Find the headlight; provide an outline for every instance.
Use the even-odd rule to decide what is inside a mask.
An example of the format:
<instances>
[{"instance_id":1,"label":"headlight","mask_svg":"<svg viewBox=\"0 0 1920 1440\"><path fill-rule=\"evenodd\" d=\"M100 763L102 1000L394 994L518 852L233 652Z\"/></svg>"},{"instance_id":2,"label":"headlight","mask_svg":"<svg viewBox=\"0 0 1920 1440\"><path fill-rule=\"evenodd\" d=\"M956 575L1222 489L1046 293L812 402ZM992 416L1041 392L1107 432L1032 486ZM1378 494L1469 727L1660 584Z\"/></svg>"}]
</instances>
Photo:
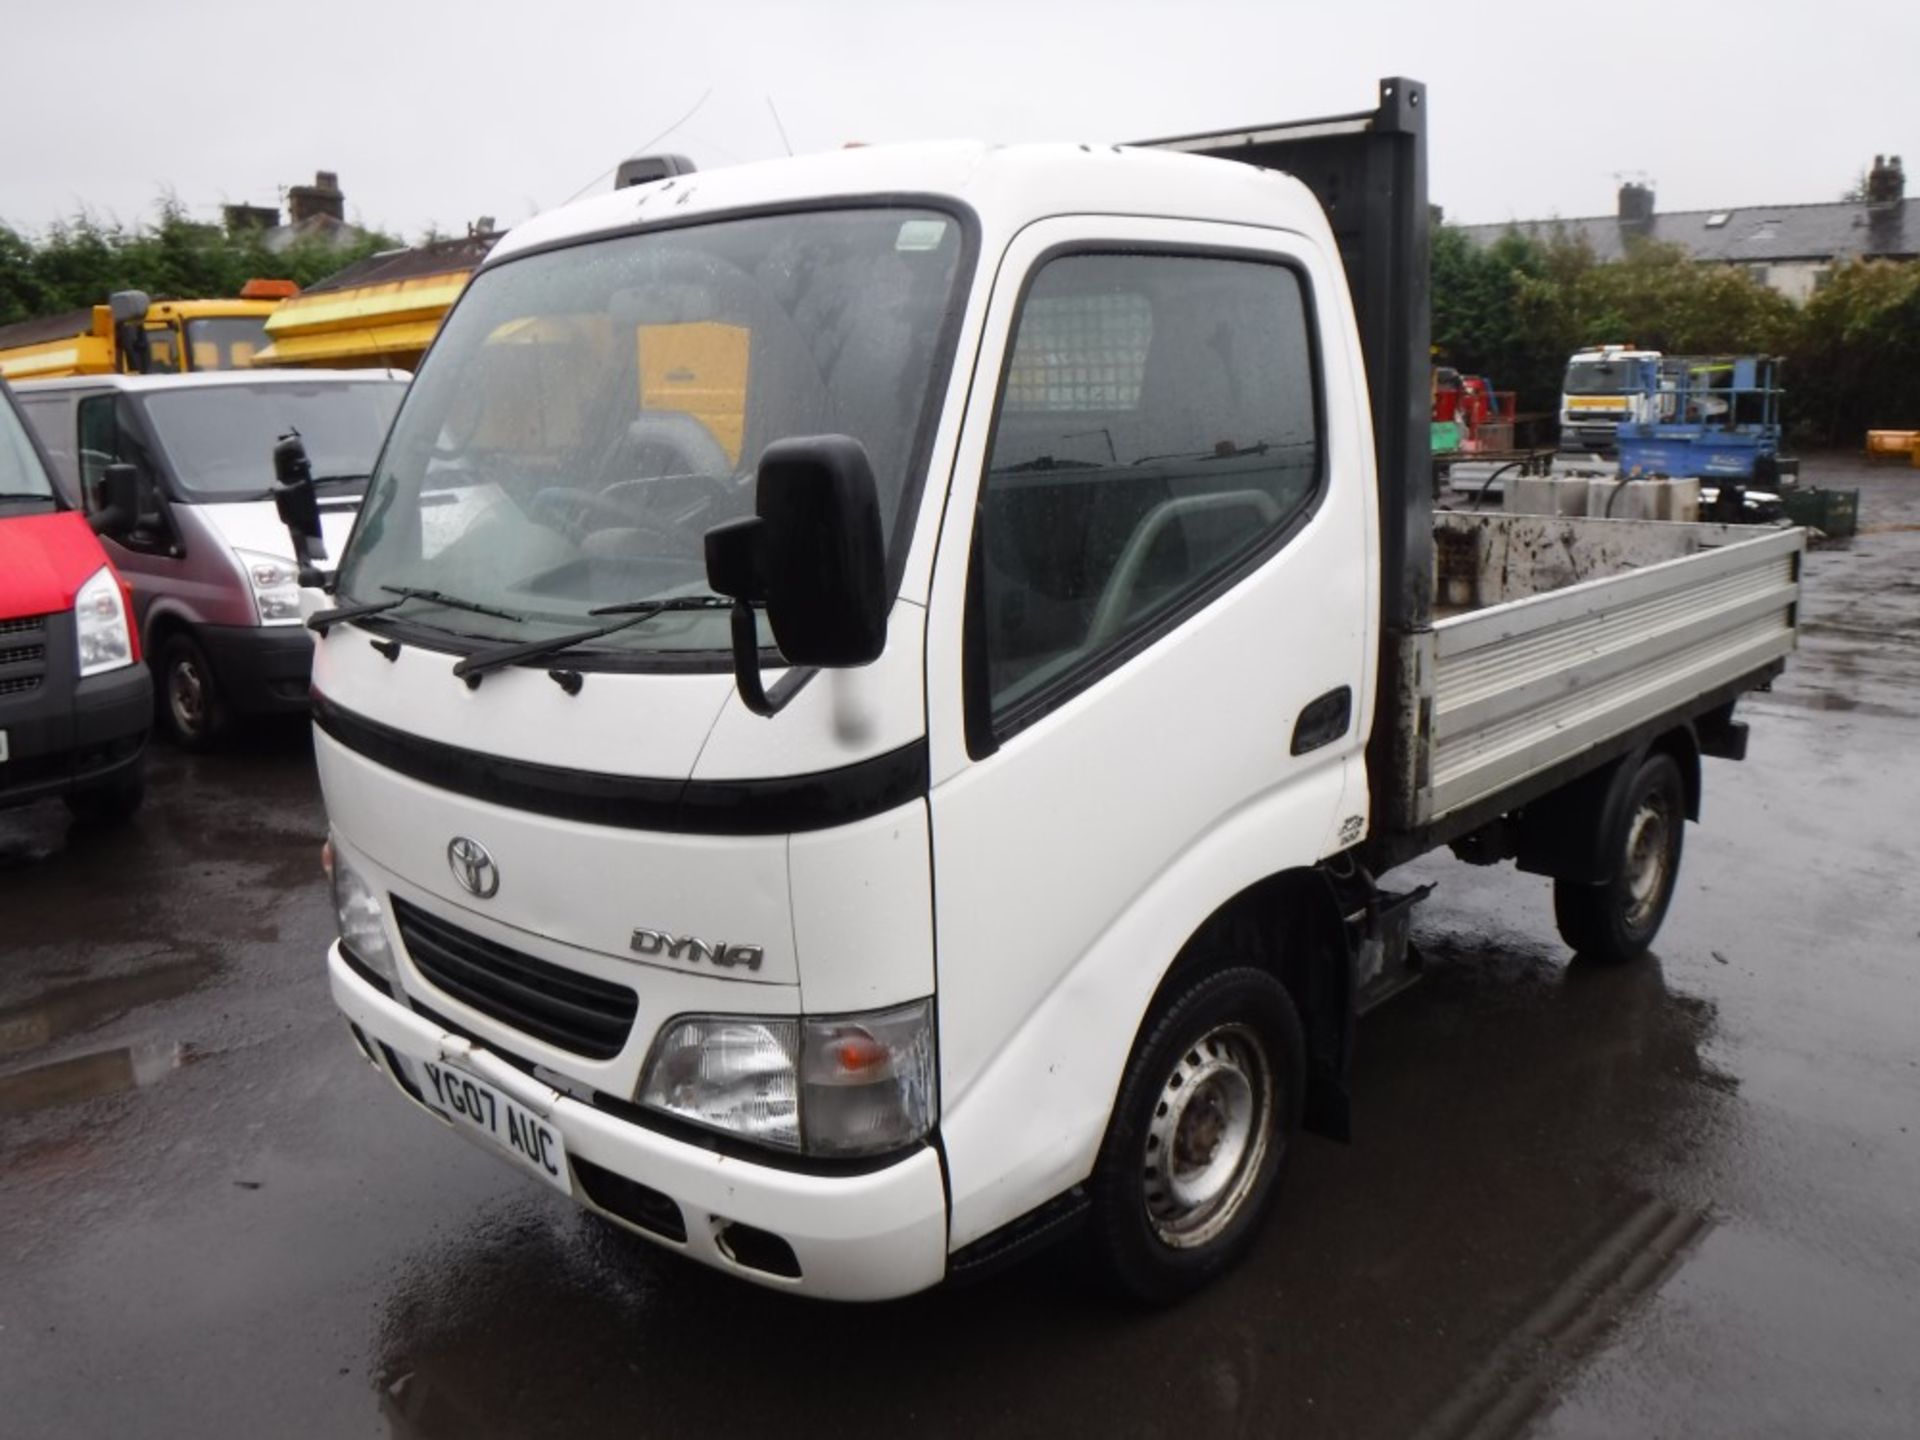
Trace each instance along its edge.
<instances>
[{"instance_id":1,"label":"headlight","mask_svg":"<svg viewBox=\"0 0 1920 1440\"><path fill-rule=\"evenodd\" d=\"M368 968L393 985L397 985L397 965L388 937L384 906L377 892L345 859L335 845L332 849L331 880L339 934L344 947Z\"/></svg>"},{"instance_id":2,"label":"headlight","mask_svg":"<svg viewBox=\"0 0 1920 1440\"><path fill-rule=\"evenodd\" d=\"M642 1076L641 1104L769 1146L821 1156L856 1156L898 1149L926 1136L934 1121L934 1043L930 1000L849 1016L778 1019L735 1017L687 1017L674 1021L660 1036Z\"/></svg>"},{"instance_id":3,"label":"headlight","mask_svg":"<svg viewBox=\"0 0 1920 1440\"><path fill-rule=\"evenodd\" d=\"M298 568L293 560L236 548L235 553L247 575L262 625L299 623L300 617Z\"/></svg>"},{"instance_id":4,"label":"headlight","mask_svg":"<svg viewBox=\"0 0 1920 1440\"><path fill-rule=\"evenodd\" d=\"M76 595L75 605L78 673L83 678L134 663L133 643L123 594L117 578L110 567L103 566L82 585Z\"/></svg>"}]
</instances>

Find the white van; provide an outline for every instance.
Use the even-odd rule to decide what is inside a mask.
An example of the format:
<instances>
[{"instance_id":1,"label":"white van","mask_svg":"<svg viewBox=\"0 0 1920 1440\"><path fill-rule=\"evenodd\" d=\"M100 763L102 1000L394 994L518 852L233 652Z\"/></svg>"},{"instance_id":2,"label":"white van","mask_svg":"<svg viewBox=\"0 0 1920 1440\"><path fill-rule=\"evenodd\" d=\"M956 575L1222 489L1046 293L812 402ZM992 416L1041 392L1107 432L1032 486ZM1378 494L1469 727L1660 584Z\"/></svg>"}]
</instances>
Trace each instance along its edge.
<instances>
[{"instance_id":1,"label":"white van","mask_svg":"<svg viewBox=\"0 0 1920 1440\"><path fill-rule=\"evenodd\" d=\"M132 587L142 643L159 685L161 719L177 742L191 749L212 745L239 717L306 709L311 665L311 637L301 628L297 568L271 498L274 444L297 430L314 464L327 543L343 545L408 378L401 371L215 371L155 376L96 375L18 385L17 400L53 460L57 481L71 505L93 513L99 479L110 464L129 464L136 472L140 505L133 525L101 534L112 561Z\"/></svg>"}]
</instances>

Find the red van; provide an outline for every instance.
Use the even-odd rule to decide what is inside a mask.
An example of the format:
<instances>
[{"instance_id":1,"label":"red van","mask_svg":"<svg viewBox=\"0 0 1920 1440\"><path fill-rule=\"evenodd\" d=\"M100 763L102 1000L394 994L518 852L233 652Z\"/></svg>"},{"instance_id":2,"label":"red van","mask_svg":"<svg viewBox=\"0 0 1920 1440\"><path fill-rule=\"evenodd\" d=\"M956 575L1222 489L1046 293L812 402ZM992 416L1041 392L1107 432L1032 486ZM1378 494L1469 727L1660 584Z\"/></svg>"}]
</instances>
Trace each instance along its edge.
<instances>
[{"instance_id":1,"label":"red van","mask_svg":"<svg viewBox=\"0 0 1920 1440\"><path fill-rule=\"evenodd\" d=\"M59 796L81 820L123 819L139 807L144 788L144 752L152 718L151 678L141 659L129 591L109 562L87 519L69 508L50 482L48 467L4 383L0 381L0 808ZM102 486L103 514L134 503L130 474L106 476Z\"/></svg>"}]
</instances>

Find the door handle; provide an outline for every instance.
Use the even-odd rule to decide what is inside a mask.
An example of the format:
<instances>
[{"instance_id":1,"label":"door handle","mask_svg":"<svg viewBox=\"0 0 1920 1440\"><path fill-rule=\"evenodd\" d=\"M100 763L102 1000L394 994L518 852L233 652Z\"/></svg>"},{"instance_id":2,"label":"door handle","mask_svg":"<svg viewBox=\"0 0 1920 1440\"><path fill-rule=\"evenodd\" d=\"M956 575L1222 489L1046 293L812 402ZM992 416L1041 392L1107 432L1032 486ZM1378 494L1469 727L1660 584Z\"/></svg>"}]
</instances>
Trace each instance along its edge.
<instances>
[{"instance_id":1,"label":"door handle","mask_svg":"<svg viewBox=\"0 0 1920 1440\"><path fill-rule=\"evenodd\" d=\"M1299 756L1331 743L1346 735L1351 722L1352 698L1350 687L1343 685L1309 702L1299 714L1291 741L1291 755Z\"/></svg>"}]
</instances>

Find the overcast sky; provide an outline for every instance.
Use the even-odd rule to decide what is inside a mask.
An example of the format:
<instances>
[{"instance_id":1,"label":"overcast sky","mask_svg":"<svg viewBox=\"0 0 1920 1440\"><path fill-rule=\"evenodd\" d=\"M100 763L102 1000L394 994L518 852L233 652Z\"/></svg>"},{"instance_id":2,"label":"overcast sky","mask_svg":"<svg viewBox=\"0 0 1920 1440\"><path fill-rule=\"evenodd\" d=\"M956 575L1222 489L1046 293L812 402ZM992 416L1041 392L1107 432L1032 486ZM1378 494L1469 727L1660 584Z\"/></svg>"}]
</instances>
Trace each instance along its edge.
<instances>
[{"instance_id":1,"label":"overcast sky","mask_svg":"<svg viewBox=\"0 0 1920 1440\"><path fill-rule=\"evenodd\" d=\"M1433 198L1461 222L1611 213L1619 177L1651 176L1661 210L1835 200L1878 152L1901 153L1920 170L1920 5L1911 0L1731 0L1695 5L1618 0L1465 5L1387 0L1146 3L972 0L640 3L636 0L469 0L459 5L353 0L90 0L65 4L0 1L0 221L34 232L83 207L110 219L145 220L168 189L197 217L215 219L223 201L271 204L318 169L338 171L351 218L409 236L491 214L507 225L609 181L611 165L643 147L685 152L705 168L783 153L770 99L796 152L917 138L1128 140L1370 107L1377 78L1399 72L1431 87Z\"/></svg>"}]
</instances>

